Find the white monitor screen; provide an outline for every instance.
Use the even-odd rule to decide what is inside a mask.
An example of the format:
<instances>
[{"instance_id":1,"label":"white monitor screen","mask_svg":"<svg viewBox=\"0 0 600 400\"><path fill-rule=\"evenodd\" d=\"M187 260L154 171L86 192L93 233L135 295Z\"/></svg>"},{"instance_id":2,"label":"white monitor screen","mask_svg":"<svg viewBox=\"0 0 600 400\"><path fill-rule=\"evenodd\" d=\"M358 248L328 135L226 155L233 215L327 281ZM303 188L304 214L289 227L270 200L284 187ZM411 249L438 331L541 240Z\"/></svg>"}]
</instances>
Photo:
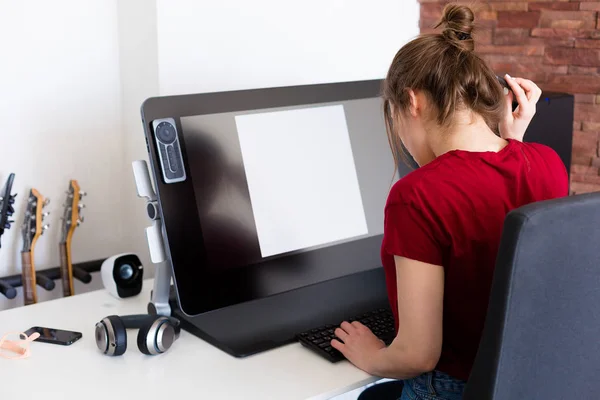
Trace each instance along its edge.
<instances>
[{"instance_id":1,"label":"white monitor screen","mask_svg":"<svg viewBox=\"0 0 600 400\"><path fill-rule=\"evenodd\" d=\"M241 115L235 117L250 197L262 258L362 236L368 233L368 229L343 105L332 105L311 108Z\"/></svg>"}]
</instances>

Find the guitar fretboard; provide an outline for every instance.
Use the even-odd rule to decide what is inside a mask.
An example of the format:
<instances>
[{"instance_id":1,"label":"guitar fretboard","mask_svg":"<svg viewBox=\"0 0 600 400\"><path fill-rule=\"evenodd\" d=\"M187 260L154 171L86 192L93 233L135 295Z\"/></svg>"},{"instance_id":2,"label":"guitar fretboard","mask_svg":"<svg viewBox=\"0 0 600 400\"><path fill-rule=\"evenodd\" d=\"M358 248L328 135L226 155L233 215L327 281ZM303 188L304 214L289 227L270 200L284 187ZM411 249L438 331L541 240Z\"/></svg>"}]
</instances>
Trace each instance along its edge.
<instances>
[{"instance_id":1,"label":"guitar fretboard","mask_svg":"<svg viewBox=\"0 0 600 400\"><path fill-rule=\"evenodd\" d=\"M35 271L34 266L32 260L32 256L31 252L22 252L22 283L24 300L24 304L27 305L37 303L37 295L36 286Z\"/></svg>"},{"instance_id":2,"label":"guitar fretboard","mask_svg":"<svg viewBox=\"0 0 600 400\"><path fill-rule=\"evenodd\" d=\"M60 243L59 248L60 246L61 269L60 267L61 275L61 279L63 290L63 296L65 297L74 295L74 291L72 271L72 267L70 254L69 247L66 243Z\"/></svg>"}]
</instances>

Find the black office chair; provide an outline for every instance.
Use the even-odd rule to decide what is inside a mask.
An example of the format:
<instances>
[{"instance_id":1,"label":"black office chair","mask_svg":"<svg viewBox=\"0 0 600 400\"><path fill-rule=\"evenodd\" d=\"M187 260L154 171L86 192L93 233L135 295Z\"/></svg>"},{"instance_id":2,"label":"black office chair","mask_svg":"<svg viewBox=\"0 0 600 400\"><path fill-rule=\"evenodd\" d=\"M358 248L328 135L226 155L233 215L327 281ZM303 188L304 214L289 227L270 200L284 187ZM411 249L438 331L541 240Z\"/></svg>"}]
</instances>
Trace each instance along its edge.
<instances>
[{"instance_id":1,"label":"black office chair","mask_svg":"<svg viewBox=\"0 0 600 400\"><path fill-rule=\"evenodd\" d=\"M495 272L486 324L474 366L463 396L463 400L548 400L593 399L600 398L600 193L593 193L531 204L510 212L506 219Z\"/></svg>"}]
</instances>

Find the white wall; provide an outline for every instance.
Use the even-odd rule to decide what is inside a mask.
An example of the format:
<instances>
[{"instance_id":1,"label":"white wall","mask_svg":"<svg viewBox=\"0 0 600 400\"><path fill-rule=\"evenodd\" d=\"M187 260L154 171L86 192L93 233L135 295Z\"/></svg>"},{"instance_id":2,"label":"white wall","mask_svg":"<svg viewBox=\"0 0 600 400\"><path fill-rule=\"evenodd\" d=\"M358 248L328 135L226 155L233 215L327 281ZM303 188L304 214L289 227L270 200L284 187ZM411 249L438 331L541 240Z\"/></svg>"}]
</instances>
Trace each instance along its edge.
<instances>
[{"instance_id":1,"label":"white wall","mask_svg":"<svg viewBox=\"0 0 600 400\"><path fill-rule=\"evenodd\" d=\"M46 210L51 213L47 220L51 227L36 245L36 263L38 269L59 266L58 246L62 208L69 179L77 179L82 189L89 195L83 200L87 207L84 211L85 223L75 231L73 242L73 258L75 262L105 257L123 249L121 226L122 214L120 206L124 198L119 185L125 153L122 143L116 0L63 0L47 1L43 0L13 1L6 0L0 3L3 21L0 25L0 47L3 53L0 68L0 118L3 122L0 131L0 180L2 185L11 171L16 174L14 190L18 195L16 205L16 224L2 236L2 247L0 251L0 276L20 273L21 223L28 191L33 186L52 201ZM23 300L20 291L17 299L9 300L0 295L0 309L21 305ZM59 281L52 294L38 288L41 300L61 295Z\"/></svg>"},{"instance_id":2,"label":"white wall","mask_svg":"<svg viewBox=\"0 0 600 400\"><path fill-rule=\"evenodd\" d=\"M402 0L313 0L296 1L264 0L245 1L239 0L203 1L191 0L157 0L160 95L219 91L266 87L383 78L396 51L409 39L418 34L418 2Z\"/></svg>"},{"instance_id":3,"label":"white wall","mask_svg":"<svg viewBox=\"0 0 600 400\"><path fill-rule=\"evenodd\" d=\"M118 252L135 251L146 265L147 276L152 276L144 233L146 222L143 199L136 197L130 161L147 158L138 108L146 97L160 95L382 78L398 48L418 32L418 2L402 0L374 0L368 3L357 0L306 0L302 2L267 0L244 1L182 0L34 0L20 1L0 0L3 22L0 26L0 45L3 50L3 61L0 65L0 117L4 124L0 132L0 183L4 182L9 172L16 172L17 224L3 235L0 253L0 276L20 273L20 231L25 194L33 185L53 201L49 205L51 230L39 240L36 255L37 268L42 269L58 265L59 218L69 178L76 178L87 193L84 224L76 230L73 242L74 262L106 257ZM15 300L0 299L0 309L22 305L21 291ZM99 276L95 275L91 285L76 284L76 293L100 287ZM60 296L60 289L50 293L38 288L41 300Z\"/></svg>"}]
</instances>

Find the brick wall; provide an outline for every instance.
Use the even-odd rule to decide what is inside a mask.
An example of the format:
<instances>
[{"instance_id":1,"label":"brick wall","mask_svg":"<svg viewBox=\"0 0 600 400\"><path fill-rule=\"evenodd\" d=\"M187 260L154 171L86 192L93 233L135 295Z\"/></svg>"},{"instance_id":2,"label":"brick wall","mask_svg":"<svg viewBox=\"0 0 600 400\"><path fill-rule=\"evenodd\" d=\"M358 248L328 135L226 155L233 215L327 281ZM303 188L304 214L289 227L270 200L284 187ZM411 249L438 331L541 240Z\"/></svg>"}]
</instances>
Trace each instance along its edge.
<instances>
[{"instance_id":1,"label":"brick wall","mask_svg":"<svg viewBox=\"0 0 600 400\"><path fill-rule=\"evenodd\" d=\"M474 35L476 42L476 50L496 72L532 79L544 90L572 93L575 97L575 120L573 128L573 152L571 174L571 191L576 194L600 190L600 149L599 145L600 127L600 0L571 1L567 0L530 1L522 0L477 0L471 1L457 1L470 5L476 12L477 31ZM449 0L418 0L420 4L420 32L428 32L440 18L443 7Z\"/></svg>"}]
</instances>

